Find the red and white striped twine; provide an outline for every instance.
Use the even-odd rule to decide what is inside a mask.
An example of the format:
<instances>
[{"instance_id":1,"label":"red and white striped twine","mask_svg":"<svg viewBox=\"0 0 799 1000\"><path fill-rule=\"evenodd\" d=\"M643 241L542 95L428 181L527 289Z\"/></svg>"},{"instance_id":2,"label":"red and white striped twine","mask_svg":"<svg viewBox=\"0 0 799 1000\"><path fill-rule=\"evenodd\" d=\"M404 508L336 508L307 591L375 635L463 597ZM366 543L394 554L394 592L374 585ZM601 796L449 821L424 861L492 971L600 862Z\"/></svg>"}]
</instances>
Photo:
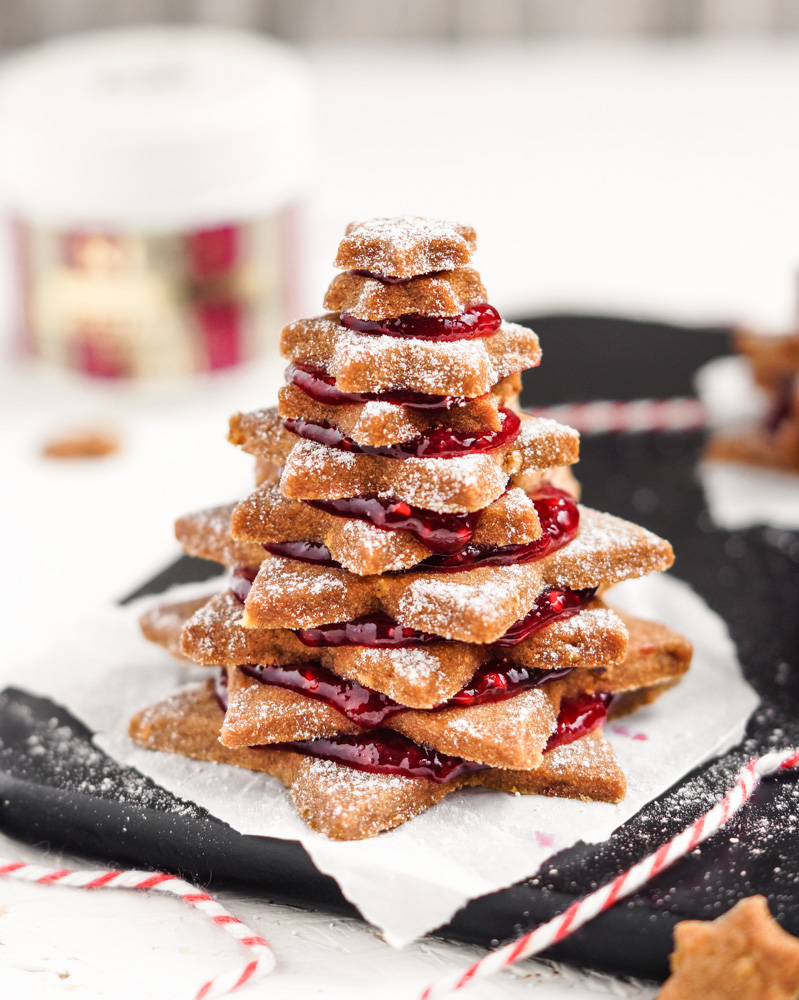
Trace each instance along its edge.
<instances>
[{"instance_id":1,"label":"red and white striped twine","mask_svg":"<svg viewBox=\"0 0 799 1000\"><path fill-rule=\"evenodd\" d=\"M627 401L600 400L529 409L525 411L537 416L548 417L569 425L585 435L621 432L635 433L694 430L703 428L707 422L707 411L699 399L687 397L677 397L668 399L646 399Z\"/></svg>"},{"instance_id":2,"label":"red and white striped twine","mask_svg":"<svg viewBox=\"0 0 799 1000\"><path fill-rule=\"evenodd\" d=\"M421 995L421 1000L436 1000L524 959L537 954L565 938L620 899L629 895L718 831L746 802L764 777L782 770L799 766L799 749L767 754L751 761L740 770L732 788L724 799L656 851L606 885L571 905L566 911L513 942L487 955L462 973L444 977L427 987Z\"/></svg>"},{"instance_id":3,"label":"red and white striped twine","mask_svg":"<svg viewBox=\"0 0 799 1000\"><path fill-rule=\"evenodd\" d=\"M39 884L68 886L83 889L125 889L150 890L179 897L206 915L215 924L222 927L254 955L244 968L205 982L194 995L194 1000L209 1000L227 995L247 984L263 978L275 968L275 956L268 942L231 914L207 893L175 876L165 873L134 870L120 871L80 871L47 868L43 866L13 862L0 858L0 875Z\"/></svg>"}]
</instances>

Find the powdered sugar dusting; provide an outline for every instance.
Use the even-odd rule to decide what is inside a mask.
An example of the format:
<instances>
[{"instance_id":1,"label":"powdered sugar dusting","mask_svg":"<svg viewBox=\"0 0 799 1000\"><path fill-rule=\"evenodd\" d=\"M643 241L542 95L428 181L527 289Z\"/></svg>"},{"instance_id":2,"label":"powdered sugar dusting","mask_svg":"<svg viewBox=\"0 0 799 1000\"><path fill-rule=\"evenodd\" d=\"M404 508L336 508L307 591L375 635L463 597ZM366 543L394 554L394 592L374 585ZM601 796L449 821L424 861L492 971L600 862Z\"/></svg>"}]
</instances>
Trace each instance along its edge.
<instances>
[{"instance_id":1,"label":"powdered sugar dusting","mask_svg":"<svg viewBox=\"0 0 799 1000\"><path fill-rule=\"evenodd\" d=\"M476 241L474 230L457 223L413 216L400 216L391 218L377 218L350 224L340 245L334 266L345 269L359 268L403 278L438 270L449 270L468 263Z\"/></svg>"},{"instance_id":2,"label":"powdered sugar dusting","mask_svg":"<svg viewBox=\"0 0 799 1000\"><path fill-rule=\"evenodd\" d=\"M673 561L673 552L669 544L644 528L611 515L580 506L580 528L575 539L549 559L552 584L575 587L592 586L601 583L609 585L616 582L667 569Z\"/></svg>"},{"instance_id":3,"label":"powdered sugar dusting","mask_svg":"<svg viewBox=\"0 0 799 1000\"><path fill-rule=\"evenodd\" d=\"M321 569L292 560L278 557L268 557L262 564L250 594L256 594L272 590L296 595L322 595L330 597L344 594L347 588L347 581L343 573L328 569Z\"/></svg>"},{"instance_id":4,"label":"powdered sugar dusting","mask_svg":"<svg viewBox=\"0 0 799 1000\"><path fill-rule=\"evenodd\" d=\"M403 592L398 603L401 620L418 624L423 620L428 628L447 637L475 641L492 641L498 637L527 611L544 586L543 576L534 564L517 564L448 575L429 574L416 578ZM469 630L469 622L475 627L479 622L480 637L466 636L462 633Z\"/></svg>"},{"instance_id":5,"label":"powdered sugar dusting","mask_svg":"<svg viewBox=\"0 0 799 1000\"><path fill-rule=\"evenodd\" d=\"M371 559L379 560L382 572L396 572L411 568L426 554L426 549L419 553L416 546L412 547L407 545L403 533L382 531L369 523L355 520L348 520L343 522L337 533L336 557L347 570L354 570L349 564L347 555L348 551L357 553L358 566Z\"/></svg>"},{"instance_id":6,"label":"powdered sugar dusting","mask_svg":"<svg viewBox=\"0 0 799 1000\"><path fill-rule=\"evenodd\" d=\"M344 717L322 702L297 694L236 676L238 670L230 671L231 680L221 742L228 746L269 743L290 740L302 740L328 736L350 729Z\"/></svg>"},{"instance_id":7,"label":"powdered sugar dusting","mask_svg":"<svg viewBox=\"0 0 799 1000\"><path fill-rule=\"evenodd\" d=\"M308 760L310 775L317 781L325 793L336 798L346 798L348 794L357 794L365 791L378 792L389 788L400 789L409 781L415 780L399 775L372 773L342 766L333 761L316 758Z\"/></svg>"},{"instance_id":8,"label":"powdered sugar dusting","mask_svg":"<svg viewBox=\"0 0 799 1000\"><path fill-rule=\"evenodd\" d=\"M284 495L305 499L320 497L333 498L375 493L382 497L404 500L413 505L442 512L457 512L481 509L502 495L509 477L501 465L505 452L466 455L448 459L438 458L409 458L401 460L356 454L335 449L311 441L300 441L294 447L286 460L281 486Z\"/></svg>"},{"instance_id":9,"label":"powdered sugar dusting","mask_svg":"<svg viewBox=\"0 0 799 1000\"><path fill-rule=\"evenodd\" d=\"M491 712L481 712L462 710L446 712L447 732L473 740L479 740L489 747L497 743L497 731L501 729L504 740L523 730L529 735L530 723L545 739L554 729L556 718L550 700L542 688L527 691L505 701L496 703Z\"/></svg>"},{"instance_id":10,"label":"powdered sugar dusting","mask_svg":"<svg viewBox=\"0 0 799 1000\"><path fill-rule=\"evenodd\" d=\"M361 646L357 651L357 659L364 668L370 666L383 672L388 665L392 674L418 685L426 685L441 673L441 660L424 647L414 647L379 650Z\"/></svg>"},{"instance_id":11,"label":"powdered sugar dusting","mask_svg":"<svg viewBox=\"0 0 799 1000\"><path fill-rule=\"evenodd\" d=\"M367 336L340 327L331 367L333 373L345 383L350 367L374 365L376 380L372 382L369 391L378 391L393 388L397 381L413 390L434 394L442 392L442 385L449 385L458 368L470 367L487 386L493 385L510 372L501 372L490 360L481 340L465 340L442 343L411 338L397 338L389 336ZM394 377L380 376L380 369L398 370Z\"/></svg>"},{"instance_id":12,"label":"powdered sugar dusting","mask_svg":"<svg viewBox=\"0 0 799 1000\"><path fill-rule=\"evenodd\" d=\"M614 755L606 743L597 740L581 739L569 744L558 747L549 752L545 757L547 772L554 775L595 774L598 781L610 779L614 776L618 766Z\"/></svg>"},{"instance_id":13,"label":"powdered sugar dusting","mask_svg":"<svg viewBox=\"0 0 799 1000\"><path fill-rule=\"evenodd\" d=\"M338 387L345 391L372 392L394 389L409 389L425 393L474 397L484 394L501 379L514 373L537 365L540 360L540 347L534 331L517 325L504 323L490 336L475 339L445 342L427 341L410 337L372 336L348 330L341 325L336 314L296 321L284 328L281 338L282 353L292 361L309 363L322 367L336 378Z\"/></svg>"}]
</instances>

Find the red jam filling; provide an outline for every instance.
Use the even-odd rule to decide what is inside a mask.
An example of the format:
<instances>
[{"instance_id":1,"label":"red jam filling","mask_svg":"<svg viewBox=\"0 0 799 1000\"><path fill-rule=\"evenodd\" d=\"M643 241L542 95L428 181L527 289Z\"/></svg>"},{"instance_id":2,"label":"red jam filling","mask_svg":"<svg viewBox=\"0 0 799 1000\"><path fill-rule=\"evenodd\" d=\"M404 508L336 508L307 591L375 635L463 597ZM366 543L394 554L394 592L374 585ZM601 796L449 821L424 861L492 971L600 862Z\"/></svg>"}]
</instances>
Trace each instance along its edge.
<instances>
[{"instance_id":1,"label":"red jam filling","mask_svg":"<svg viewBox=\"0 0 799 1000\"><path fill-rule=\"evenodd\" d=\"M374 773L399 775L444 783L464 774L485 769L487 765L464 760L418 744L404 736L391 730L379 730L372 734L341 735L335 738L272 744L270 748L294 751L308 756L334 761L339 764L363 771Z\"/></svg>"},{"instance_id":2,"label":"red jam filling","mask_svg":"<svg viewBox=\"0 0 799 1000\"><path fill-rule=\"evenodd\" d=\"M492 645L500 647L514 646L547 625L557 620L565 620L578 613L594 598L597 588L590 588L575 590L549 588L542 593L526 616L518 621L499 639Z\"/></svg>"},{"instance_id":3,"label":"red jam filling","mask_svg":"<svg viewBox=\"0 0 799 1000\"><path fill-rule=\"evenodd\" d=\"M470 682L449 700L437 706L432 710L437 711L445 708L464 707L491 702L504 701L524 691L537 687L571 673L571 668L549 670L523 666L501 660L496 660L481 667L473 676Z\"/></svg>"},{"instance_id":4,"label":"red jam filling","mask_svg":"<svg viewBox=\"0 0 799 1000\"><path fill-rule=\"evenodd\" d=\"M585 693L561 702L556 731L550 737L546 746L545 752L579 739L605 723L613 695L608 693L590 694Z\"/></svg>"},{"instance_id":5,"label":"red jam filling","mask_svg":"<svg viewBox=\"0 0 799 1000\"><path fill-rule=\"evenodd\" d=\"M286 372L287 383L296 385L311 398L323 404L334 406L361 404L373 401L382 402L398 405L411 409L434 410L449 410L467 405L471 401L466 398L427 394L405 389L389 390L381 392L345 392L337 388L335 378L322 369L303 363L296 363L289 366Z\"/></svg>"},{"instance_id":6,"label":"red jam filling","mask_svg":"<svg viewBox=\"0 0 799 1000\"><path fill-rule=\"evenodd\" d=\"M408 709L386 695L368 688L356 682L339 677L318 663L279 666L245 664L238 667L244 674L262 683L287 689L330 705L350 720L367 729L381 726L386 719ZM569 670L547 670L525 667L502 661L495 661L480 668L467 685L450 699L434 707L431 711L506 700L525 690L537 687L567 674Z\"/></svg>"},{"instance_id":7,"label":"red jam filling","mask_svg":"<svg viewBox=\"0 0 799 1000\"><path fill-rule=\"evenodd\" d=\"M404 530L408 532L416 539L436 553L456 553L465 547L471 539L482 511L467 513L444 514L410 505L403 501L384 499L373 494L335 500L311 500L306 502L310 505L333 515L367 522L380 529L390 531Z\"/></svg>"},{"instance_id":8,"label":"red jam filling","mask_svg":"<svg viewBox=\"0 0 799 1000\"><path fill-rule=\"evenodd\" d=\"M400 624L383 612L372 615L366 615L352 621L319 626L315 628L295 630L295 634L304 645L316 647L362 646L372 648L404 648L424 644L450 642L442 636L421 632ZM501 637L491 645L498 647L513 646L552 622L566 619L576 614L595 597L596 589L568 590L550 588L543 591L527 615L518 621Z\"/></svg>"},{"instance_id":9,"label":"red jam filling","mask_svg":"<svg viewBox=\"0 0 799 1000\"><path fill-rule=\"evenodd\" d=\"M503 546L470 545L482 511L460 514L444 514L372 495L332 500L309 500L303 502L333 515L360 520L386 531L405 530L435 554L421 561L416 568L426 568L441 572L457 572L480 566L504 565L534 561L552 553L573 539L579 527L579 509L575 500L566 492L546 484L534 494L530 494L542 526L542 536L534 542ZM264 548L272 554L324 566L341 567L322 543L300 542L264 543Z\"/></svg>"},{"instance_id":10,"label":"red jam filling","mask_svg":"<svg viewBox=\"0 0 799 1000\"><path fill-rule=\"evenodd\" d=\"M394 774L445 783L464 774L484 769L488 766L445 754L418 744L391 730L377 730L369 734L345 735L333 738L273 744L271 748L288 750L310 756L333 761L342 765L373 773ZM555 733L550 737L544 752L575 741L591 732L605 721L612 696L608 694L584 695L563 701Z\"/></svg>"},{"instance_id":11,"label":"red jam filling","mask_svg":"<svg viewBox=\"0 0 799 1000\"><path fill-rule=\"evenodd\" d=\"M542 529L542 536L533 542L503 546L467 545L453 554L441 554L442 550L433 550L435 554L422 561L417 568L425 568L441 572L459 572L479 566L494 566L527 563L547 556L569 542L576 536L579 525L579 509L575 500L567 492L546 484L530 497L536 509Z\"/></svg>"},{"instance_id":12,"label":"red jam filling","mask_svg":"<svg viewBox=\"0 0 799 1000\"><path fill-rule=\"evenodd\" d=\"M349 622L321 625L315 628L295 630L295 634L305 646L319 647L362 646L372 648L403 648L446 641L440 636L426 633L401 625L384 613L379 612L373 615L362 616Z\"/></svg>"},{"instance_id":13,"label":"red jam filling","mask_svg":"<svg viewBox=\"0 0 799 1000\"><path fill-rule=\"evenodd\" d=\"M340 563L332 558L330 551L323 543L319 543L307 541L294 541L296 542L263 543L263 548L272 555L295 559L302 562L336 568L342 568Z\"/></svg>"},{"instance_id":14,"label":"red jam filling","mask_svg":"<svg viewBox=\"0 0 799 1000\"><path fill-rule=\"evenodd\" d=\"M326 422L316 423L301 418L284 420L283 425L289 432L335 449L361 454L399 459L414 458L453 458L468 454L478 454L491 452L513 441L519 433L520 420L517 414L505 408L500 408L499 412L503 415L502 427L497 431L457 431L440 427L433 428L408 441L389 445L373 446L361 445L342 433L338 428Z\"/></svg>"},{"instance_id":15,"label":"red jam filling","mask_svg":"<svg viewBox=\"0 0 799 1000\"><path fill-rule=\"evenodd\" d=\"M241 565L234 568L231 579L230 586L231 593L243 604L247 597L258 572L258 567L245 566Z\"/></svg>"},{"instance_id":16,"label":"red jam filling","mask_svg":"<svg viewBox=\"0 0 799 1000\"><path fill-rule=\"evenodd\" d=\"M403 337L442 342L448 342L490 336L498 330L501 324L501 316L495 308L487 304L479 304L470 307L458 316L450 317L425 316L417 313L404 314L398 317L373 321L359 319L348 313L341 313L340 322L345 328L358 333L379 336Z\"/></svg>"}]
</instances>

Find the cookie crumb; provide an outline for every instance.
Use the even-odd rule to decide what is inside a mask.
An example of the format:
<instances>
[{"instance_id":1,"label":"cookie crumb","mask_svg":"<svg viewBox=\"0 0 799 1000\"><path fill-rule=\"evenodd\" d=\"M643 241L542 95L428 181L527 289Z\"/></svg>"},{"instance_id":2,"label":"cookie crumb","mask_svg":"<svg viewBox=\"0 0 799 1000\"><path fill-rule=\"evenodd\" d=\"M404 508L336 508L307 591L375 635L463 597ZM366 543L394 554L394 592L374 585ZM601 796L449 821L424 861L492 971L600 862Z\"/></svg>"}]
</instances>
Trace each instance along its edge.
<instances>
[{"instance_id":1,"label":"cookie crumb","mask_svg":"<svg viewBox=\"0 0 799 1000\"><path fill-rule=\"evenodd\" d=\"M71 431L64 435L50 439L42 448L42 453L46 458L63 459L103 458L119 451L121 446L118 436L110 431L85 429Z\"/></svg>"}]
</instances>

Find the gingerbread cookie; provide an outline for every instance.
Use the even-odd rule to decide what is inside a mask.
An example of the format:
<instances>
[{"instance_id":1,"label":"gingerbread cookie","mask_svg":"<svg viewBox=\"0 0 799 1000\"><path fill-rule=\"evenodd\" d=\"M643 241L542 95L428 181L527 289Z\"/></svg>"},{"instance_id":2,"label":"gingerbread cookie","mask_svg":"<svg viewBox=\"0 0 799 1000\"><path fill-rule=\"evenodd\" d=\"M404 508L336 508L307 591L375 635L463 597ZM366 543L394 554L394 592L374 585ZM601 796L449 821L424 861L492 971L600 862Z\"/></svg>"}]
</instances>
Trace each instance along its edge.
<instances>
[{"instance_id":1,"label":"gingerbread cookie","mask_svg":"<svg viewBox=\"0 0 799 1000\"><path fill-rule=\"evenodd\" d=\"M416 277L400 283L389 284L364 274L346 272L336 275L326 292L323 303L324 308L339 313L347 313L361 319L374 321L414 313L435 316L458 316L469 307L486 301L486 293L478 274L473 268L463 267L457 270L447 271L431 276Z\"/></svg>"},{"instance_id":2,"label":"gingerbread cookie","mask_svg":"<svg viewBox=\"0 0 799 1000\"><path fill-rule=\"evenodd\" d=\"M743 1000L794 1000L799 993L799 941L780 927L770 914L767 900L762 896L753 896L741 900L726 914L713 921L681 921L674 927L675 950L671 957L672 973L658 994L658 1000L729 1000L734 997Z\"/></svg>"},{"instance_id":3,"label":"gingerbread cookie","mask_svg":"<svg viewBox=\"0 0 799 1000\"><path fill-rule=\"evenodd\" d=\"M339 246L334 265L343 270L361 269L387 277L409 278L435 271L448 270L468 264L476 245L476 234L472 228L458 223L412 216L401 216L350 223Z\"/></svg>"}]
</instances>

